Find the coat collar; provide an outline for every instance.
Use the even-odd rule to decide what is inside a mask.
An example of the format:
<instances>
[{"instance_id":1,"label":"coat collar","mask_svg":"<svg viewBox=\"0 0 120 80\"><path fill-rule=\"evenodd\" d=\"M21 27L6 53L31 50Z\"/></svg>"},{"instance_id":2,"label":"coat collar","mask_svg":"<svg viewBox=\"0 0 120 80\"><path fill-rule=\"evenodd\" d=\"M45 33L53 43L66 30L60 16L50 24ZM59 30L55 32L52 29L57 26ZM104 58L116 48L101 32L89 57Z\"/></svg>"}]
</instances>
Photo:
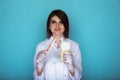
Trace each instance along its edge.
<instances>
[{"instance_id":1,"label":"coat collar","mask_svg":"<svg viewBox=\"0 0 120 80\"><path fill-rule=\"evenodd\" d=\"M60 41L64 41L65 40L64 36L62 37L61 37ZM51 41L54 39L53 36L52 36L48 39ZM54 41L55 41L56 40L54 40Z\"/></svg>"}]
</instances>

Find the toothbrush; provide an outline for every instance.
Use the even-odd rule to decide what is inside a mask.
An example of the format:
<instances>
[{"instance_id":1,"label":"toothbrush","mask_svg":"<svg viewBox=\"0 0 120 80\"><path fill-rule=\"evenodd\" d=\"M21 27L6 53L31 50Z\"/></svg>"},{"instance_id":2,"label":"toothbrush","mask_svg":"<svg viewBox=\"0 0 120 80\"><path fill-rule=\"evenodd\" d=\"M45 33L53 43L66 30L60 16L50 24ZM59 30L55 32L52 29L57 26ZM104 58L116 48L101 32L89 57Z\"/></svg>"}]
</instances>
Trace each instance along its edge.
<instances>
[{"instance_id":1,"label":"toothbrush","mask_svg":"<svg viewBox=\"0 0 120 80\"><path fill-rule=\"evenodd\" d=\"M46 50L47 52L51 46L51 45L55 39L53 39L48 46Z\"/></svg>"}]
</instances>

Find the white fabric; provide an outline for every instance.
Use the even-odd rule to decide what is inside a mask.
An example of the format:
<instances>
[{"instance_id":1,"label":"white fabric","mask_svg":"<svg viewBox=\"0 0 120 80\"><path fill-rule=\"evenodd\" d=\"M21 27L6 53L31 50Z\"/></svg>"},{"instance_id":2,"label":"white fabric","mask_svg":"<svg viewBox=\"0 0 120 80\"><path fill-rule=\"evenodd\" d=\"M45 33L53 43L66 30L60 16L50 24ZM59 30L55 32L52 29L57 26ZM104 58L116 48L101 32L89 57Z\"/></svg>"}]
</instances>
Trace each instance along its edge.
<instances>
[{"instance_id":1,"label":"white fabric","mask_svg":"<svg viewBox=\"0 0 120 80\"><path fill-rule=\"evenodd\" d=\"M70 51L72 53L73 57L73 61L75 68L75 74L76 75L72 76L71 75L66 64L62 61L61 62L60 54L60 50L61 49L57 48L57 43L56 45L55 41L52 43L50 47L46 56L46 60L45 65L44 65L42 74L39 76L37 76L36 69L35 70L36 66L36 62L35 59L37 54L41 51L47 49L48 46L53 39L53 37L48 38L50 39L45 40L37 45L36 51L34 59L34 80L80 80L82 75L82 68L81 59L81 55L80 51L79 46L76 42L69 39L63 38L61 38L61 41L66 41L70 43L71 44Z\"/></svg>"}]
</instances>

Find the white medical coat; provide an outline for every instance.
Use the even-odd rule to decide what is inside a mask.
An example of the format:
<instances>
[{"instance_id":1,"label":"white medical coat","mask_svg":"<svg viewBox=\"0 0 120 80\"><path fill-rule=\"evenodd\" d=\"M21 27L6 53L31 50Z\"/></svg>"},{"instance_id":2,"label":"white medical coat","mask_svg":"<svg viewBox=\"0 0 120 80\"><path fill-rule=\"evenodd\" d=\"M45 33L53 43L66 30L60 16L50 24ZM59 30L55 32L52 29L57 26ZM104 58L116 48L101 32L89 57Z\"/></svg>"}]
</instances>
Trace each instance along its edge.
<instances>
[{"instance_id":1,"label":"white medical coat","mask_svg":"<svg viewBox=\"0 0 120 80\"><path fill-rule=\"evenodd\" d=\"M72 76L71 75L66 64L60 59L60 50L61 49L57 48L57 46L56 42L52 42L51 46L50 47L46 56L46 58L45 65L44 65L42 74L39 77L36 72L36 71L35 67L36 69L36 64L37 64L35 60L36 56L40 51L45 50L46 50L48 46L53 39L52 35L50 38L45 40L37 45L37 46L34 59L34 80L80 80L82 75L82 68L81 59L81 55L80 51L79 46L76 42L71 40L67 38L62 37L61 40L61 41L65 41L69 42L71 46L70 49L71 54L72 52L73 58L73 62L75 66L75 74L76 75Z\"/></svg>"}]
</instances>

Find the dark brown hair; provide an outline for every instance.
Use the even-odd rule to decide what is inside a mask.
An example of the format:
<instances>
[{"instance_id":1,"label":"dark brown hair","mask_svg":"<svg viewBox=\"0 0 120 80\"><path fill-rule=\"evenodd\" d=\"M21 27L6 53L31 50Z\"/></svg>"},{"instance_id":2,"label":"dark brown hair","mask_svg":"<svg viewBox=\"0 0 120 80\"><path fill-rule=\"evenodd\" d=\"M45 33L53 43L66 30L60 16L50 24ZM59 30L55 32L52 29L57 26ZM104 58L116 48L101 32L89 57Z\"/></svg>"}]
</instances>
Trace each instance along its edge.
<instances>
[{"instance_id":1,"label":"dark brown hair","mask_svg":"<svg viewBox=\"0 0 120 80\"><path fill-rule=\"evenodd\" d=\"M53 10L49 15L47 21L47 29L46 27L47 31L47 38L51 38L50 37L52 34L51 30L49 29L50 25L51 18L54 16L56 16L60 19L63 24L65 28L65 30L63 34L65 38L68 38L69 36L69 21L67 16L65 12L61 10L57 9L58 10Z\"/></svg>"}]
</instances>

